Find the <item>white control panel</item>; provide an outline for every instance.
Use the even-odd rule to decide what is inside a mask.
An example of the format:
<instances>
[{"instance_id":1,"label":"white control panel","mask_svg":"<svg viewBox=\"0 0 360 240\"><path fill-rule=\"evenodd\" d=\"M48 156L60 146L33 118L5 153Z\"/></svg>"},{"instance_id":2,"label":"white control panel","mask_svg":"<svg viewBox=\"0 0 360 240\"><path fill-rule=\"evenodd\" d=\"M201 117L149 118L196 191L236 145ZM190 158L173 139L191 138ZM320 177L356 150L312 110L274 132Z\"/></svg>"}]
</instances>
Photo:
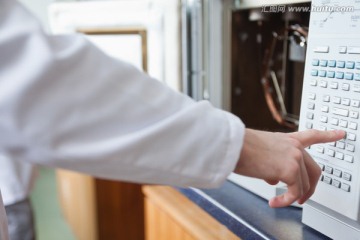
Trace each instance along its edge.
<instances>
[{"instance_id":1,"label":"white control panel","mask_svg":"<svg viewBox=\"0 0 360 240\"><path fill-rule=\"evenodd\" d=\"M345 139L333 143L313 145L307 150L320 166L323 172L315 193L309 202L312 211L321 211L321 215L334 219L339 224L350 226L354 229L355 239L360 239L360 220L360 105L360 0L313 0L310 22L310 28L303 89L300 122L299 130L312 129L326 130L339 129L347 131ZM319 219L307 222L309 215L305 214L310 210L305 207L303 212L307 217L302 221L312 227L335 239L347 236L340 232L341 227L336 230L332 224L326 226L327 221ZM338 229L340 235L335 235ZM315 226L312 222L318 222Z\"/></svg>"}]
</instances>

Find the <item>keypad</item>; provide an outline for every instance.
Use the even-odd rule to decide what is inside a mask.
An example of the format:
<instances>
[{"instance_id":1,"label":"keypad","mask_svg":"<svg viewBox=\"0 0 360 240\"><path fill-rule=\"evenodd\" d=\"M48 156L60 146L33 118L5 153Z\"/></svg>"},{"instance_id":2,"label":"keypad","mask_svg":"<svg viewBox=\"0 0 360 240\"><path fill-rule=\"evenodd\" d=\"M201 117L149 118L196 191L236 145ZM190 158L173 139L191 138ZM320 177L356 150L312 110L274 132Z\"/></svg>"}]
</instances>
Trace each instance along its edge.
<instances>
[{"instance_id":1,"label":"keypad","mask_svg":"<svg viewBox=\"0 0 360 240\"><path fill-rule=\"evenodd\" d=\"M358 127L360 116L360 84L360 61L347 60L346 57L349 52L349 48L344 46L338 49L344 59L328 59L321 57L312 60L311 64L309 84L311 89L307 96L307 102L305 106L307 112L306 115L307 120L304 124L307 129L331 130L336 129L340 129L346 131L346 137L340 141L312 146L309 151L312 151L319 159L318 164L322 171L322 175L320 181L330 186L346 192L351 192L351 188L353 177L351 172L355 165L354 164L357 160L354 155L357 151L358 132ZM326 53L328 49L324 48L317 48L315 52L322 53ZM324 162L320 159L328 159Z\"/></svg>"}]
</instances>

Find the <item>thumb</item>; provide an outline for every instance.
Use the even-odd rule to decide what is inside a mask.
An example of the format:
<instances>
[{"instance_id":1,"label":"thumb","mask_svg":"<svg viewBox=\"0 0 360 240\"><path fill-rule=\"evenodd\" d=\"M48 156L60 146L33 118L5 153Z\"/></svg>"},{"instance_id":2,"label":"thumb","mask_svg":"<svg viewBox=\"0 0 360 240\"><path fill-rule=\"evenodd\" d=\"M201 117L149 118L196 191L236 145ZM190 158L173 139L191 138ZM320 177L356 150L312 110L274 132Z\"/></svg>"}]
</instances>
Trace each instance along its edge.
<instances>
[{"instance_id":1,"label":"thumb","mask_svg":"<svg viewBox=\"0 0 360 240\"><path fill-rule=\"evenodd\" d=\"M334 142L340 140L344 138L346 134L346 132L341 130L325 131L316 130L312 129L314 130L309 130L305 131L290 133L290 136L296 139L301 142L301 144L305 147L307 147L311 145L321 143Z\"/></svg>"}]
</instances>

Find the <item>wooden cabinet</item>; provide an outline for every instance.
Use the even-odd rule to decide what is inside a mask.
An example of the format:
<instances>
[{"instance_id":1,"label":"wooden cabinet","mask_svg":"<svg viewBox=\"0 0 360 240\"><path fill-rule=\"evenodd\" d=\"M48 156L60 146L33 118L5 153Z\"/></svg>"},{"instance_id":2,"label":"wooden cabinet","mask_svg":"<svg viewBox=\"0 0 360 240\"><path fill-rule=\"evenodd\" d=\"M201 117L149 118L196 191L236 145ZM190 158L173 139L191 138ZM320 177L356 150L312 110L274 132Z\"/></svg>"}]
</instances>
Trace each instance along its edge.
<instances>
[{"instance_id":1,"label":"wooden cabinet","mask_svg":"<svg viewBox=\"0 0 360 240\"><path fill-rule=\"evenodd\" d=\"M237 240L240 239L223 225L218 222L208 214L180 193L171 187L153 186L143 186L143 192L145 196L145 236L146 240L193 240L197 239L216 240Z\"/></svg>"},{"instance_id":2,"label":"wooden cabinet","mask_svg":"<svg viewBox=\"0 0 360 240\"><path fill-rule=\"evenodd\" d=\"M66 219L78 240L144 240L144 209L143 196L141 190L141 185L96 179L85 175L69 171L59 170L57 174L58 189L61 206Z\"/></svg>"}]
</instances>

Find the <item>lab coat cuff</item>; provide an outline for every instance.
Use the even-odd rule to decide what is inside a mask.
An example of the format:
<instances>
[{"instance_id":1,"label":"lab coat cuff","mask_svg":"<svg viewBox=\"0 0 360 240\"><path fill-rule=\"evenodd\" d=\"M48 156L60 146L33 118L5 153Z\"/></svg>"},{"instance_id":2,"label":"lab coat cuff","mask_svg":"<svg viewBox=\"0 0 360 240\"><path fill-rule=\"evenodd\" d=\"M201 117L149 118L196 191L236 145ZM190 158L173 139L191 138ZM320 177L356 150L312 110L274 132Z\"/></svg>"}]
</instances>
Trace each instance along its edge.
<instances>
[{"instance_id":1,"label":"lab coat cuff","mask_svg":"<svg viewBox=\"0 0 360 240\"><path fill-rule=\"evenodd\" d=\"M245 133L245 126L243 122L236 116L230 113L225 112L226 116L229 126L229 133L228 146L226 151L225 156L221 164L219 164L220 170L219 168L219 173L214 179L215 185L220 186L226 179L234 170L239 160L241 151L243 145Z\"/></svg>"}]
</instances>

